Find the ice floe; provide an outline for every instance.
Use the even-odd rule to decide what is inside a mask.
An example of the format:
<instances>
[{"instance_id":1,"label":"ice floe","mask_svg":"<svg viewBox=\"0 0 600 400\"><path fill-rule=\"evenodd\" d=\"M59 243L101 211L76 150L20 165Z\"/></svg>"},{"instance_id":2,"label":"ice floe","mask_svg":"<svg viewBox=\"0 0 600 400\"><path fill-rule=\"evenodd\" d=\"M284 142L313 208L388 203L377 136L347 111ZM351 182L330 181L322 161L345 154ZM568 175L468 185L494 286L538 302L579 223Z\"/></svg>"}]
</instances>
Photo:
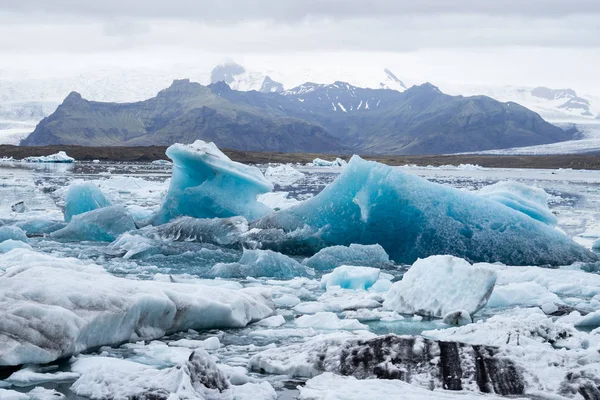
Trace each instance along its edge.
<instances>
[{"instance_id":1,"label":"ice floe","mask_svg":"<svg viewBox=\"0 0 600 400\"><path fill-rule=\"evenodd\" d=\"M342 265L377 267L384 267L390 265L389 257L383 248L379 244L369 245L351 244L348 246L333 246L324 248L311 257L304 260L303 264L320 271L330 270Z\"/></svg>"},{"instance_id":2,"label":"ice floe","mask_svg":"<svg viewBox=\"0 0 600 400\"><path fill-rule=\"evenodd\" d=\"M70 157L63 151L59 151L59 152L51 155L45 156L34 156L26 157L21 160L22 162L35 163L72 163L76 160L74 158Z\"/></svg>"},{"instance_id":3,"label":"ice floe","mask_svg":"<svg viewBox=\"0 0 600 400\"><path fill-rule=\"evenodd\" d=\"M242 256L238 262L232 263L218 263L208 272L208 276L226 278L266 277L285 279L301 276L311 276L315 274L312 269L302 265L295 260L285 255L269 250L250 250L244 249Z\"/></svg>"},{"instance_id":4,"label":"ice floe","mask_svg":"<svg viewBox=\"0 0 600 400\"><path fill-rule=\"evenodd\" d=\"M343 265L334 269L331 273L323 275L321 282L322 286L328 288L335 286L345 289L359 289L366 290L375 284L379 278L380 270L377 268L352 266Z\"/></svg>"},{"instance_id":5,"label":"ice floe","mask_svg":"<svg viewBox=\"0 0 600 400\"><path fill-rule=\"evenodd\" d=\"M441 318L450 312L461 310L466 310L468 314L472 315L484 307L494 288L496 280L496 273L487 265L473 265L462 259L451 256L432 256L425 259L418 259L404 275L401 281L395 283L391 288L384 303L385 308L406 314L416 314L424 316Z\"/></svg>"},{"instance_id":6,"label":"ice floe","mask_svg":"<svg viewBox=\"0 0 600 400\"><path fill-rule=\"evenodd\" d=\"M282 164L274 167L270 166L267 168L264 175L267 180L274 184L277 184L281 186L288 186L304 178L305 175L291 166L286 164Z\"/></svg>"},{"instance_id":7,"label":"ice floe","mask_svg":"<svg viewBox=\"0 0 600 400\"><path fill-rule=\"evenodd\" d=\"M136 226L131 214L122 206L110 206L89 211L82 214L74 215L69 223L63 228L53 232L49 235L54 239L58 239L74 241L113 241L120 235L128 231L135 230Z\"/></svg>"},{"instance_id":8,"label":"ice floe","mask_svg":"<svg viewBox=\"0 0 600 400\"><path fill-rule=\"evenodd\" d=\"M202 285L153 281L137 281L113 276L96 265L84 263L75 259L59 258L22 249L16 249L0 256L0 267L5 271L0 277L0 352L0 365L16 365L28 363L45 363L102 345L118 344L127 341L158 338L168 333L191 329L242 327L251 322L261 320L273 313L273 304L268 293L258 288L243 289L235 291Z\"/></svg>"},{"instance_id":9,"label":"ice floe","mask_svg":"<svg viewBox=\"0 0 600 400\"><path fill-rule=\"evenodd\" d=\"M111 206L112 204L104 195L100 189L92 183L87 182L87 183L74 184L70 185L65 195L65 221L69 222L73 216L100 208Z\"/></svg>"}]
</instances>

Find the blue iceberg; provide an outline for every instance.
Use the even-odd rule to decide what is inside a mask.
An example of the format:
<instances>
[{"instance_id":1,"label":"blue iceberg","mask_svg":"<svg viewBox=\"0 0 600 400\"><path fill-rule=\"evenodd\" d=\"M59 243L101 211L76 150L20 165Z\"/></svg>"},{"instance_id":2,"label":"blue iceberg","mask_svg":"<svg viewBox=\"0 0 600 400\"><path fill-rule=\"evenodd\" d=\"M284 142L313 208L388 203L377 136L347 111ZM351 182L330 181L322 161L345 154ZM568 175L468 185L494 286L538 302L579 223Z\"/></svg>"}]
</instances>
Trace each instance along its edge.
<instances>
[{"instance_id":1,"label":"blue iceberg","mask_svg":"<svg viewBox=\"0 0 600 400\"><path fill-rule=\"evenodd\" d=\"M299 276L313 276L315 271L302 265L293 259L280 253L268 250L250 250L244 249L243 254L239 261L234 263L218 263L206 274L211 277L230 278L261 277L269 277L283 279L290 279Z\"/></svg>"},{"instance_id":2,"label":"blue iceberg","mask_svg":"<svg viewBox=\"0 0 600 400\"><path fill-rule=\"evenodd\" d=\"M378 267L385 267L391 264L389 257L383 248L379 244L371 245L350 244L350 246L335 246L327 247L321 250L316 254L306 259L301 263L307 266L321 271L330 270L343 265Z\"/></svg>"},{"instance_id":3,"label":"blue iceberg","mask_svg":"<svg viewBox=\"0 0 600 400\"><path fill-rule=\"evenodd\" d=\"M436 184L394 168L354 156L337 179L316 196L297 205L271 214L254 223L251 227L265 230L265 238L278 232L280 236L291 237L297 231L312 232L313 243L305 235L297 237L306 251L309 242L322 247L335 245L364 244L380 244L394 261L407 264L431 255L448 254L467 259L471 262L500 262L511 265L564 265L579 261L597 261L597 256L554 229L522 213L475 194ZM270 242L266 239L262 248L267 248Z\"/></svg>"},{"instance_id":4,"label":"blue iceberg","mask_svg":"<svg viewBox=\"0 0 600 400\"><path fill-rule=\"evenodd\" d=\"M49 234L66 226L65 222L61 221L39 218L35 218L29 220L17 222L15 226L21 229L31 236L41 236L47 234Z\"/></svg>"},{"instance_id":5,"label":"blue iceberg","mask_svg":"<svg viewBox=\"0 0 600 400\"><path fill-rule=\"evenodd\" d=\"M343 289L366 290L373 286L379 279L380 273L379 268L361 267L344 265L334 269L331 273L324 275L321 280L321 285L326 288L333 287L339 287Z\"/></svg>"},{"instance_id":6,"label":"blue iceberg","mask_svg":"<svg viewBox=\"0 0 600 400\"><path fill-rule=\"evenodd\" d=\"M156 227L148 227L141 230L145 236L155 239L164 239L172 241L180 241L206 243L226 247L241 247L242 236L248 231L248 223L246 219L242 217L220 218L204 219L189 217L181 217L173 221Z\"/></svg>"},{"instance_id":7,"label":"blue iceberg","mask_svg":"<svg viewBox=\"0 0 600 400\"><path fill-rule=\"evenodd\" d=\"M50 234L51 238L75 241L103 241L112 242L120 235L128 231L135 230L136 228L133 218L125 208L121 206L112 206L98 209L74 216L67 226Z\"/></svg>"},{"instance_id":8,"label":"blue iceberg","mask_svg":"<svg viewBox=\"0 0 600 400\"><path fill-rule=\"evenodd\" d=\"M106 198L98 187L91 183L88 182L84 183L70 185L65 196L65 209L64 214L66 223L70 221L74 215L78 215L90 211L100 208L112 206L111 202Z\"/></svg>"},{"instance_id":9,"label":"blue iceberg","mask_svg":"<svg viewBox=\"0 0 600 400\"><path fill-rule=\"evenodd\" d=\"M487 198L495 201L513 209L521 212L535 219L552 226L556 225L557 219L548 206L549 195L543 189L529 186L518 182L510 181L503 181L495 184L483 187L479 192L480 195Z\"/></svg>"},{"instance_id":10,"label":"blue iceberg","mask_svg":"<svg viewBox=\"0 0 600 400\"><path fill-rule=\"evenodd\" d=\"M162 224L180 216L189 216L199 218L225 218L235 216L242 216L252 220L262 217L272 211L268 206L256 200L258 195L272 191L273 186L262 174L258 168L238 163L232 161L213 144L198 140L192 144L174 144L167 149L166 154L174 162L171 183L166 198L161 208L153 220L154 225Z\"/></svg>"},{"instance_id":11,"label":"blue iceberg","mask_svg":"<svg viewBox=\"0 0 600 400\"><path fill-rule=\"evenodd\" d=\"M0 242L7 240L15 240L25 242L27 241L27 237L25 231L18 227L14 226L5 225L0 227Z\"/></svg>"}]
</instances>

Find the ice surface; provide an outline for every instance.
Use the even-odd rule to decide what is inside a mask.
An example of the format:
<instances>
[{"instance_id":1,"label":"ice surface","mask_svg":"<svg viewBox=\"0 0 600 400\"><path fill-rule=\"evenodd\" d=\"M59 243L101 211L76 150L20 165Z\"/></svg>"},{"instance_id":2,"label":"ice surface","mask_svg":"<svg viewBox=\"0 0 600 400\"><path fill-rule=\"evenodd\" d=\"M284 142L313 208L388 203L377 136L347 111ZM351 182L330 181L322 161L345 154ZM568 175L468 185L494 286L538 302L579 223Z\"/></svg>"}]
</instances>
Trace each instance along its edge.
<instances>
[{"instance_id":1,"label":"ice surface","mask_svg":"<svg viewBox=\"0 0 600 400\"><path fill-rule=\"evenodd\" d=\"M342 265L364 266L375 267L384 267L390 265L389 257L383 248L379 244L370 245L350 244L350 246L335 246L327 247L321 250L316 254L311 257L304 260L302 263L314 269L323 271L330 270Z\"/></svg>"},{"instance_id":2,"label":"ice surface","mask_svg":"<svg viewBox=\"0 0 600 400\"><path fill-rule=\"evenodd\" d=\"M36 367L26 367L19 370L10 375L4 382L14 386L23 387L44 384L42 383L57 382L63 382L73 380L78 378L79 374L72 372L41 372Z\"/></svg>"},{"instance_id":3,"label":"ice surface","mask_svg":"<svg viewBox=\"0 0 600 400\"><path fill-rule=\"evenodd\" d=\"M208 276L214 277L227 278L264 277L269 277L283 279L288 279L300 276L309 276L314 275L314 270L302 265L295 260L285 255L269 250L250 250L244 249L242 256L238 262L232 263L218 263L209 271Z\"/></svg>"},{"instance_id":4,"label":"ice surface","mask_svg":"<svg viewBox=\"0 0 600 400\"><path fill-rule=\"evenodd\" d=\"M276 315L264 319L254 323L255 326L276 327L277 327L281 326L285 324L285 318L281 315Z\"/></svg>"},{"instance_id":5,"label":"ice surface","mask_svg":"<svg viewBox=\"0 0 600 400\"><path fill-rule=\"evenodd\" d=\"M234 396L234 400L277 400L278 398L277 394L269 382L264 381L260 383L246 383L242 385L233 387Z\"/></svg>"},{"instance_id":6,"label":"ice surface","mask_svg":"<svg viewBox=\"0 0 600 400\"><path fill-rule=\"evenodd\" d=\"M556 225L557 219L548 207L549 195L543 189L526 185L515 181L503 181L495 184L483 187L479 192L480 195L505 205L513 209L521 212L535 219L552 226Z\"/></svg>"},{"instance_id":7,"label":"ice surface","mask_svg":"<svg viewBox=\"0 0 600 400\"><path fill-rule=\"evenodd\" d=\"M305 176L303 173L288 165L285 164L274 167L269 166L265 172L264 176L268 180L273 184L277 184L281 186L288 186L304 178Z\"/></svg>"},{"instance_id":8,"label":"ice surface","mask_svg":"<svg viewBox=\"0 0 600 400\"><path fill-rule=\"evenodd\" d=\"M270 192L259 195L257 198L258 201L266 205L274 210L280 210L288 208L299 203L299 201L292 198L288 198L289 192Z\"/></svg>"},{"instance_id":9,"label":"ice surface","mask_svg":"<svg viewBox=\"0 0 600 400\"><path fill-rule=\"evenodd\" d=\"M493 290L496 280L496 274L489 266L481 265L472 265L461 258L447 256L434 256L417 260L404 275L401 281L395 283L390 290L384 303L384 307L402 314L416 314L424 316L441 318L450 312L464 310L471 315L475 313L485 305Z\"/></svg>"},{"instance_id":10,"label":"ice surface","mask_svg":"<svg viewBox=\"0 0 600 400\"><path fill-rule=\"evenodd\" d=\"M367 399L388 400L395 400L452 399L477 400L482 398L480 394L440 390L430 390L398 380L374 379L367 379L359 380L351 376L342 376L326 372L307 381L305 386L300 386L300 400L363 400ZM486 394L483 399L502 399L502 397Z\"/></svg>"},{"instance_id":11,"label":"ice surface","mask_svg":"<svg viewBox=\"0 0 600 400\"><path fill-rule=\"evenodd\" d=\"M32 249L32 247L28 244L20 240L19 240L8 239L1 242L0 243L0 253L4 253L17 248Z\"/></svg>"},{"instance_id":12,"label":"ice surface","mask_svg":"<svg viewBox=\"0 0 600 400\"><path fill-rule=\"evenodd\" d=\"M72 365L72 370L80 374L80 378L72 385L71 390L76 394L94 399L159 399L182 400L231 399L231 385L212 359L203 349L198 349L191 355L189 360L170 368L160 369L126 360L104 357L80 357Z\"/></svg>"},{"instance_id":13,"label":"ice surface","mask_svg":"<svg viewBox=\"0 0 600 400\"><path fill-rule=\"evenodd\" d=\"M144 230L144 235L153 238L169 239L175 241L192 241L204 243L208 243L228 247L239 247L242 235L248 231L248 222L244 217L216 218L210 219L187 217L181 217L162 225Z\"/></svg>"},{"instance_id":14,"label":"ice surface","mask_svg":"<svg viewBox=\"0 0 600 400\"><path fill-rule=\"evenodd\" d=\"M0 226L0 242L8 240L13 240L25 242L28 240L26 234L22 229L15 226L3 225L5 226Z\"/></svg>"},{"instance_id":15,"label":"ice surface","mask_svg":"<svg viewBox=\"0 0 600 400\"><path fill-rule=\"evenodd\" d=\"M343 167L348 164L347 163L346 161L340 158L336 158L336 159L332 161L328 161L320 158L315 158L312 163L313 166L320 167Z\"/></svg>"},{"instance_id":16,"label":"ice surface","mask_svg":"<svg viewBox=\"0 0 600 400\"><path fill-rule=\"evenodd\" d=\"M20 221L15 224L15 226L20 228L28 234L34 236L38 236L51 233L62 228L66 226L66 222L54 220L39 218L32 218L24 221Z\"/></svg>"},{"instance_id":17,"label":"ice surface","mask_svg":"<svg viewBox=\"0 0 600 400\"><path fill-rule=\"evenodd\" d=\"M61 239L73 241L113 241L120 235L128 231L135 230L136 226L134 221L129 212L122 206L111 206L94 210L73 216L71 220L66 227L51 233L49 236L55 239Z\"/></svg>"},{"instance_id":18,"label":"ice surface","mask_svg":"<svg viewBox=\"0 0 600 400\"><path fill-rule=\"evenodd\" d=\"M218 337L214 336L209 338L205 340L180 339L176 341L169 342L169 346L182 347L193 349L202 347L206 350L216 350L220 348L221 344Z\"/></svg>"},{"instance_id":19,"label":"ice surface","mask_svg":"<svg viewBox=\"0 0 600 400\"><path fill-rule=\"evenodd\" d=\"M167 333L196 329L240 327L271 315L274 307L268 292L259 288L232 290L195 284L132 280L113 276L94 264L85 264L77 259L61 258L21 249L16 249L0 255L0 268L6 271L0 278L0 365L17 365L27 363L45 363L103 345L114 345L129 341L162 337Z\"/></svg>"},{"instance_id":20,"label":"ice surface","mask_svg":"<svg viewBox=\"0 0 600 400\"><path fill-rule=\"evenodd\" d=\"M283 229L292 237L294 231L306 230L305 225L309 226L317 246L360 244L380 244L394 261L402 263L413 263L416 259L438 254L448 254L465 258L472 262L501 262L508 265L567 265L577 261L596 261L597 256L574 242L570 238L548 226L521 213L475 194L430 182L385 165L363 160L355 155L336 180L316 196L297 205L270 215L257 222L254 226L258 228ZM292 240L305 246L309 243L305 235Z\"/></svg>"},{"instance_id":21,"label":"ice surface","mask_svg":"<svg viewBox=\"0 0 600 400\"><path fill-rule=\"evenodd\" d=\"M565 304L557 295L535 282L519 282L495 287L487 303L487 307L503 307L526 306L542 306L548 304Z\"/></svg>"},{"instance_id":22,"label":"ice surface","mask_svg":"<svg viewBox=\"0 0 600 400\"><path fill-rule=\"evenodd\" d=\"M358 320L352 319L339 319L336 314L329 312L318 312L313 315L303 315L295 320L296 325L301 328L311 328L329 330L368 330L368 326L361 324Z\"/></svg>"},{"instance_id":23,"label":"ice surface","mask_svg":"<svg viewBox=\"0 0 600 400\"><path fill-rule=\"evenodd\" d=\"M38 163L72 163L76 160L74 158L70 157L63 151L59 151L59 152L51 155L45 156L35 156L25 157L21 162Z\"/></svg>"},{"instance_id":24,"label":"ice surface","mask_svg":"<svg viewBox=\"0 0 600 400\"><path fill-rule=\"evenodd\" d=\"M65 216L65 221L70 222L73 216L100 208L112 206L111 202L107 199L99 188L94 184L87 182L88 183L71 184L68 189L65 196L65 208L64 212Z\"/></svg>"},{"instance_id":25,"label":"ice surface","mask_svg":"<svg viewBox=\"0 0 600 400\"><path fill-rule=\"evenodd\" d=\"M232 161L213 144L198 140L192 144L187 145L179 144L174 144L167 149L166 153L174 162L171 184L165 200L160 210L153 220L154 224L159 224L167 222L179 216L190 216L200 218L243 216L250 220L262 217L271 211L267 206L255 200L258 195L273 190L273 185L266 180L258 168L238 163Z\"/></svg>"},{"instance_id":26,"label":"ice surface","mask_svg":"<svg viewBox=\"0 0 600 400\"><path fill-rule=\"evenodd\" d=\"M333 286L341 287L343 289L357 289L366 290L372 286L379 278L380 272L378 268L351 266L344 266L346 265L335 268L331 273L323 275L321 280L321 284L328 289Z\"/></svg>"}]
</instances>

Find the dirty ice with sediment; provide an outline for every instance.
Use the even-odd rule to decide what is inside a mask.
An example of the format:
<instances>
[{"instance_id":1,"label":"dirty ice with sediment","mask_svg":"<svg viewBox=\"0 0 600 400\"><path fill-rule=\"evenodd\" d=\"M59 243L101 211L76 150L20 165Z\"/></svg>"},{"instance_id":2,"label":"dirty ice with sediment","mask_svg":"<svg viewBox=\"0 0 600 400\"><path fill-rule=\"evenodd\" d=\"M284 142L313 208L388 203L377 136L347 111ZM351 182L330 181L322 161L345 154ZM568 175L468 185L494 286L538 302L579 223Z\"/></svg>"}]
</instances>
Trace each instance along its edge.
<instances>
[{"instance_id":1,"label":"dirty ice with sediment","mask_svg":"<svg viewBox=\"0 0 600 400\"><path fill-rule=\"evenodd\" d=\"M166 151L173 163L29 162L2 160L0 172L0 399L300 399L547 398L600 399L600 176L595 171L492 169L475 166L391 167L354 156L347 160L316 160L312 164L244 165L232 161L213 144L200 141L190 144L175 144Z\"/></svg>"}]
</instances>

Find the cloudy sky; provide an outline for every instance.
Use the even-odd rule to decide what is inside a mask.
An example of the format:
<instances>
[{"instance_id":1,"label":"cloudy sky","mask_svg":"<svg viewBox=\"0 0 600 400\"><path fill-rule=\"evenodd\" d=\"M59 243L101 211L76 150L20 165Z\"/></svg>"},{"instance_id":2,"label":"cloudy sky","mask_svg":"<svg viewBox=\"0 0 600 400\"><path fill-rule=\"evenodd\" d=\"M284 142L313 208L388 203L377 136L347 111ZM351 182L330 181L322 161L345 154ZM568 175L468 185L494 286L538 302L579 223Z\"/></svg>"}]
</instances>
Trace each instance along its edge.
<instances>
[{"instance_id":1,"label":"cloudy sky","mask_svg":"<svg viewBox=\"0 0 600 400\"><path fill-rule=\"evenodd\" d=\"M131 67L150 66L167 69L178 63L209 67L215 63L227 59L234 59L253 68L285 69L300 68L315 69L341 66L363 70L378 67L389 67L401 78L418 81L570 87L582 92L600 94L600 1L596 0L344 0L99 0L0 0L0 69L16 73L26 70L38 75L95 67Z\"/></svg>"}]
</instances>

